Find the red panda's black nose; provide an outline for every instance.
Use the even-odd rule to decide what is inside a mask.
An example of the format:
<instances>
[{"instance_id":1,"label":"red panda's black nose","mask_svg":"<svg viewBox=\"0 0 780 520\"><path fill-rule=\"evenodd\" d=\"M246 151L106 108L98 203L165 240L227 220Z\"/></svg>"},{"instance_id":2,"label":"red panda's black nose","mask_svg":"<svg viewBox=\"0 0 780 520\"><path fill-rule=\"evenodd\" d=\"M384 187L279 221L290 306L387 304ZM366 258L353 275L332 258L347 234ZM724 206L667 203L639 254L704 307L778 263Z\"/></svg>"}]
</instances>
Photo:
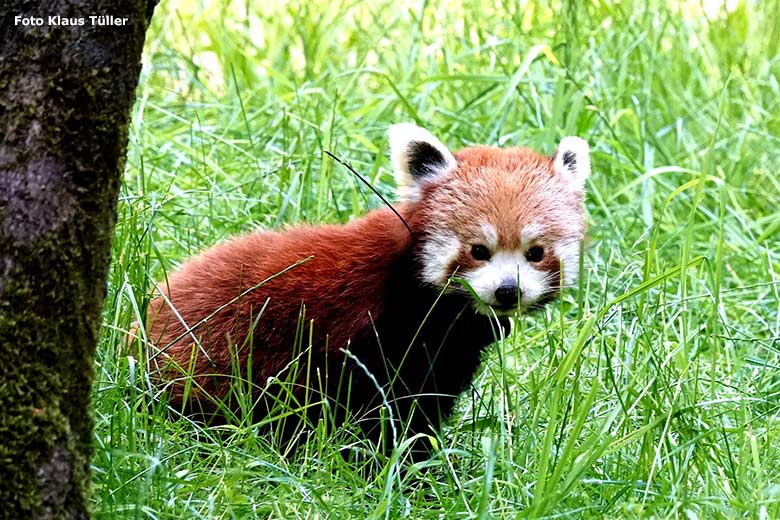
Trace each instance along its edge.
<instances>
[{"instance_id":1,"label":"red panda's black nose","mask_svg":"<svg viewBox=\"0 0 780 520\"><path fill-rule=\"evenodd\" d=\"M504 284L498 287L495 292L495 296L498 303L503 306L512 306L517 304L519 297L521 293L517 285L513 284Z\"/></svg>"}]
</instances>

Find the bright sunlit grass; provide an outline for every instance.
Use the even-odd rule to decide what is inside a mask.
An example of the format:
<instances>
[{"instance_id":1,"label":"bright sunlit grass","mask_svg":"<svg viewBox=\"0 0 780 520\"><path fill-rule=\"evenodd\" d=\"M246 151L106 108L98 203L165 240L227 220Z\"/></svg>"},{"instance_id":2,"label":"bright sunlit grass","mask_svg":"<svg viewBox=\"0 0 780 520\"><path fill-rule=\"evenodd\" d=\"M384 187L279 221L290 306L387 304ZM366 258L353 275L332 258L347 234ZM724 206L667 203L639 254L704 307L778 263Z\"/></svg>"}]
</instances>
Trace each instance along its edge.
<instances>
[{"instance_id":1,"label":"bright sunlit grass","mask_svg":"<svg viewBox=\"0 0 780 520\"><path fill-rule=\"evenodd\" d=\"M95 387L94 509L98 516L147 518L383 518L537 517L780 518L780 141L780 2L552 2L354 2L298 0L291 2L162 2L154 16L131 132L127 171L122 192ZM286 459L247 421L217 429L170 417L147 376L139 347L126 348L124 338L131 322L141 319L154 282L200 249L254 227L279 228L298 222L345 222L382 202L322 151L329 150L348 161L388 197L394 190L384 135L390 123L415 120L455 149L468 144L526 145L550 154L563 135L580 135L592 145L593 174L588 183L589 240L580 286L541 313L519 319L510 336L489 350L484 367L439 438L439 454L424 468L402 471L403 460L376 460L373 472L340 457L337 446L351 439L349 427L333 432L320 427L305 447Z\"/></svg>"}]
</instances>

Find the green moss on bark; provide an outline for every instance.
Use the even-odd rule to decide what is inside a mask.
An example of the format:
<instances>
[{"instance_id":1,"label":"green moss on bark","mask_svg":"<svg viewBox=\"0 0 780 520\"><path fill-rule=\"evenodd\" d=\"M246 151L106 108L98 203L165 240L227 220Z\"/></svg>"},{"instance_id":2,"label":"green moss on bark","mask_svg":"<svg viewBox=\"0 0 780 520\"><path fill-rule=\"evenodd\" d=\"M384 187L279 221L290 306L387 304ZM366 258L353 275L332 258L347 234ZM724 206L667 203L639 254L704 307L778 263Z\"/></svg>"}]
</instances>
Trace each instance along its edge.
<instances>
[{"instance_id":1,"label":"green moss on bark","mask_svg":"<svg viewBox=\"0 0 780 520\"><path fill-rule=\"evenodd\" d=\"M93 358L98 337L120 177L124 164L130 110L134 100L144 36L155 2L137 1L12 2L0 23L0 134L5 137L0 144L0 357L0 481L0 502L8 518L82 518L88 516L87 499L92 422L89 410L89 395L93 372ZM13 25L13 14L78 17L97 13L129 17L128 25L121 27L26 27Z\"/></svg>"}]
</instances>

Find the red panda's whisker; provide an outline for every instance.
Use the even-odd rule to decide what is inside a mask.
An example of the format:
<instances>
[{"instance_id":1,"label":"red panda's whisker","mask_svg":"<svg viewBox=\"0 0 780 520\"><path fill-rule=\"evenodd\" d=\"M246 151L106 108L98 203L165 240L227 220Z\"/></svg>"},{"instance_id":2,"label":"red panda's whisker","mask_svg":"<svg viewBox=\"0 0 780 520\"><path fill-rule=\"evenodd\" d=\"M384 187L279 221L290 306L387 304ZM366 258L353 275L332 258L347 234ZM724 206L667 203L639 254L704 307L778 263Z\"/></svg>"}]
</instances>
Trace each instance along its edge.
<instances>
[{"instance_id":1,"label":"red panda's whisker","mask_svg":"<svg viewBox=\"0 0 780 520\"><path fill-rule=\"evenodd\" d=\"M413 241L417 240L416 236L414 232L406 221L387 199L362 176L348 163L344 161L328 150L323 150L324 153L340 164L344 166L355 176L367 186L374 194L378 196L385 205L397 216L407 229Z\"/></svg>"}]
</instances>

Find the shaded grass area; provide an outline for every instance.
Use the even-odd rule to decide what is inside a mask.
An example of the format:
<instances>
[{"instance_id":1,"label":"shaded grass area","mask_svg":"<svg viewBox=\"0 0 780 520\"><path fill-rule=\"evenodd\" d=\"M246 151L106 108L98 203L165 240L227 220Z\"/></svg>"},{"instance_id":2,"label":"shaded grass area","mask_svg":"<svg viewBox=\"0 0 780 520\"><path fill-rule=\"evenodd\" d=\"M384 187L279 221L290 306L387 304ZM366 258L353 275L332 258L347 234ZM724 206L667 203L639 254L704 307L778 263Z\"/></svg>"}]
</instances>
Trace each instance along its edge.
<instances>
[{"instance_id":1,"label":"shaded grass area","mask_svg":"<svg viewBox=\"0 0 780 520\"><path fill-rule=\"evenodd\" d=\"M245 4L238 2L162 2L148 40L120 209L94 396L96 424L93 504L98 516L169 518L528 517L780 517L780 178L780 78L778 1L744 2L705 14L699 3L626 2L618 5L569 2L360 3L335 0ZM594 173L588 183L589 239L580 286L542 313L517 319L511 335L493 348L457 413L436 441L441 451L425 468L401 471L404 458L376 461L380 469L371 473L340 458L337 445L350 439L349 427L333 432L321 426L298 454L286 459L245 420L217 430L170 417L146 374L140 349L123 345L130 323L142 316L154 281L200 249L240 232L301 222L345 222L382 202L323 152L328 149L349 162L388 197L394 189L384 137L389 123L416 120L454 148L470 144L527 145L550 154L563 135L579 135L591 142Z\"/></svg>"}]
</instances>

